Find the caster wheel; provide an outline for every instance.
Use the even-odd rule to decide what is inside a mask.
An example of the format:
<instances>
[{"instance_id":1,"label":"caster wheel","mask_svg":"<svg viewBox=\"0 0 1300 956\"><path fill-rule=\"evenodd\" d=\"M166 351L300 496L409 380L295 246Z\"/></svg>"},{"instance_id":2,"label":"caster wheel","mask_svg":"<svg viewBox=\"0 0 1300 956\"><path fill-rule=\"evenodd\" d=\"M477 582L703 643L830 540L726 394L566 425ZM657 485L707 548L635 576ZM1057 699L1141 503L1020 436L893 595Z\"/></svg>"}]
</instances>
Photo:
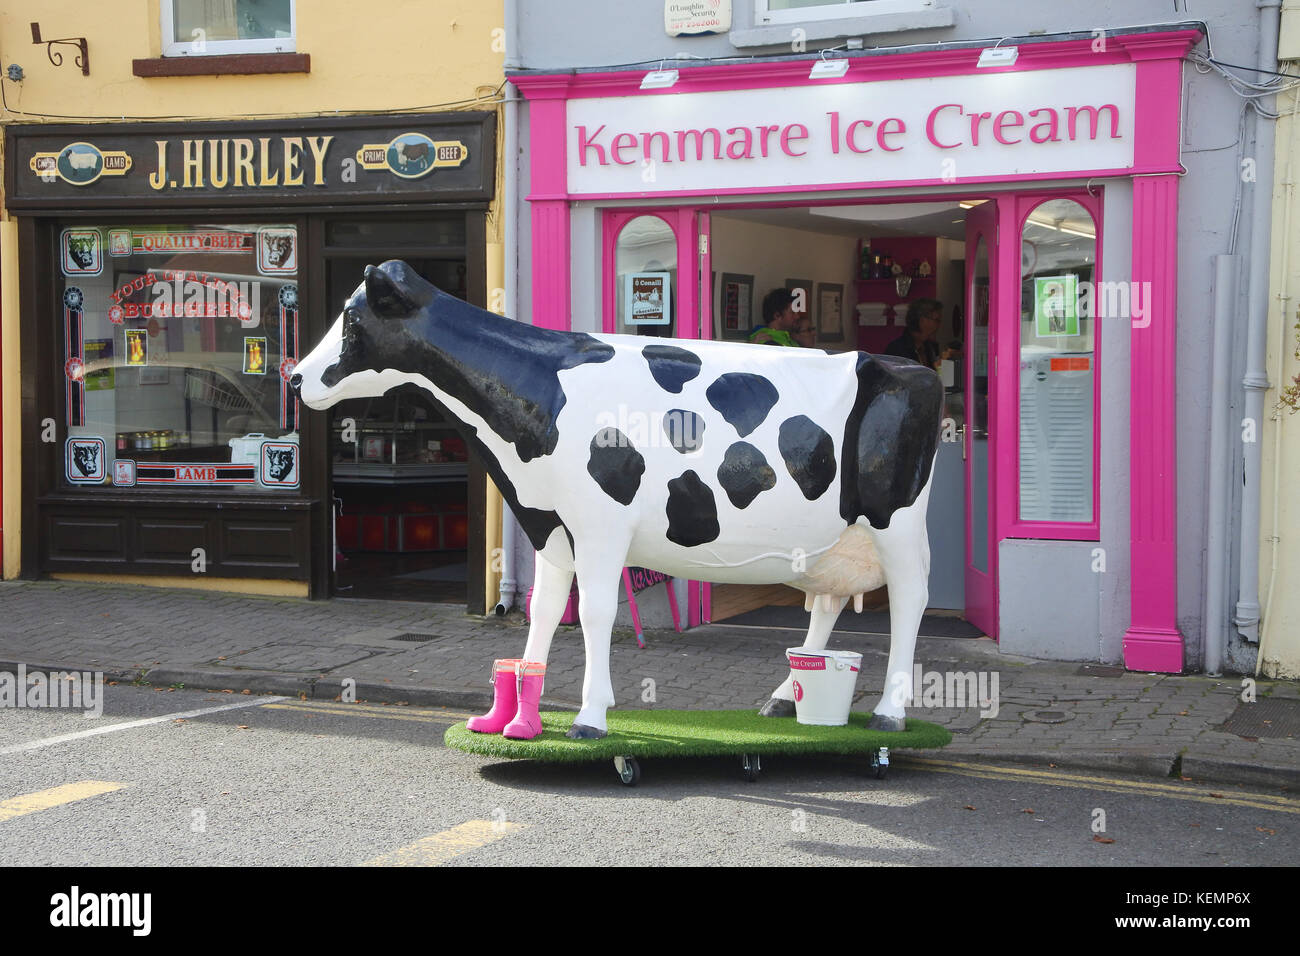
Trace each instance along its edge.
<instances>
[{"instance_id":1,"label":"caster wheel","mask_svg":"<svg viewBox=\"0 0 1300 956\"><path fill-rule=\"evenodd\" d=\"M636 786L639 781L641 775L638 761L634 757L628 756L614 757L615 767L621 782L627 786Z\"/></svg>"},{"instance_id":2,"label":"caster wheel","mask_svg":"<svg viewBox=\"0 0 1300 956\"><path fill-rule=\"evenodd\" d=\"M761 771L761 761L759 755L742 754L742 767L745 777L748 782L756 782Z\"/></svg>"},{"instance_id":3,"label":"caster wheel","mask_svg":"<svg viewBox=\"0 0 1300 956\"><path fill-rule=\"evenodd\" d=\"M882 746L872 759L872 763L875 773L876 779L883 779L887 776L889 765L889 749Z\"/></svg>"}]
</instances>

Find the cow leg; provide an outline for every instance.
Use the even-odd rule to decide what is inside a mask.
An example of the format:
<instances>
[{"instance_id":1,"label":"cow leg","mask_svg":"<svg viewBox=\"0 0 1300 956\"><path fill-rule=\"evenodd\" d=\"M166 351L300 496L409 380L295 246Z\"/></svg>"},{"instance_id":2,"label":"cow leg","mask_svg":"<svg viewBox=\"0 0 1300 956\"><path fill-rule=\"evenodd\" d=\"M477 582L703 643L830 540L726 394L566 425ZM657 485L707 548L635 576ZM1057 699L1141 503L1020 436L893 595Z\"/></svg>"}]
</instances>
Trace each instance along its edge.
<instances>
[{"instance_id":1,"label":"cow leg","mask_svg":"<svg viewBox=\"0 0 1300 956\"><path fill-rule=\"evenodd\" d=\"M574 573L571 550L562 528L556 528L543 549L536 552L534 584L529 612L530 624L523 660L545 664L548 659L551 642L568 601Z\"/></svg>"},{"instance_id":2,"label":"cow leg","mask_svg":"<svg viewBox=\"0 0 1300 956\"><path fill-rule=\"evenodd\" d=\"M848 597L834 597L834 611L826 610L822 598L814 599L809 626L803 647L812 650L821 650L825 648L837 620L848 600ZM793 691L793 674L789 674L786 679L772 694L760 711L760 716L777 717L795 716L795 709Z\"/></svg>"},{"instance_id":3,"label":"cow leg","mask_svg":"<svg viewBox=\"0 0 1300 956\"><path fill-rule=\"evenodd\" d=\"M617 611L622 568L627 554L628 541L614 542L606 540L578 546L575 558L579 592L579 613L585 646L585 667L581 710L575 718L568 736L572 738L602 738L607 734L606 710L615 704L610 676L609 657L612 629Z\"/></svg>"},{"instance_id":4,"label":"cow leg","mask_svg":"<svg viewBox=\"0 0 1300 956\"><path fill-rule=\"evenodd\" d=\"M876 730L897 731L905 730L905 709L912 696L912 674L916 642L920 622L928 603L928 581L930 554L925 520L930 490L929 481L913 505L895 512L886 530L872 529L885 574L889 597L891 639L884 691L868 726Z\"/></svg>"}]
</instances>

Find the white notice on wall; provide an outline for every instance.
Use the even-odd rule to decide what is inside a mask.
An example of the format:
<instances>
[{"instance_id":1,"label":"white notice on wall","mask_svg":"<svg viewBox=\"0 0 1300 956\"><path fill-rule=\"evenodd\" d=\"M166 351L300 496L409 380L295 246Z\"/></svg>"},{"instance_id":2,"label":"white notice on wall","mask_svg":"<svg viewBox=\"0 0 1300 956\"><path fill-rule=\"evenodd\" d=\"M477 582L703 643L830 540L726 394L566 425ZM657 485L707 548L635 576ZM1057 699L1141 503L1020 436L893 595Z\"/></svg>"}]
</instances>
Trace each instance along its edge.
<instances>
[{"instance_id":1,"label":"white notice on wall","mask_svg":"<svg viewBox=\"0 0 1300 956\"><path fill-rule=\"evenodd\" d=\"M665 0L664 13L665 31L668 36L676 36L684 34L726 33L731 27L731 0Z\"/></svg>"}]
</instances>

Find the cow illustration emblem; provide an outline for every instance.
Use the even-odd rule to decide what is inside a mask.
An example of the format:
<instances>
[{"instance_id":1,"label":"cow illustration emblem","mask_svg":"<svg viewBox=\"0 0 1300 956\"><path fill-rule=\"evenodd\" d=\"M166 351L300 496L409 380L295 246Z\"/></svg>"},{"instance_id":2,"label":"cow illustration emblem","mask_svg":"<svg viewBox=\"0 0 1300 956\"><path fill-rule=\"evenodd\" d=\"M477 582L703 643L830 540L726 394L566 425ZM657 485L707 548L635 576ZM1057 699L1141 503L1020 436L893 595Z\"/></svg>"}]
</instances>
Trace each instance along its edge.
<instances>
[{"instance_id":1,"label":"cow illustration emblem","mask_svg":"<svg viewBox=\"0 0 1300 956\"><path fill-rule=\"evenodd\" d=\"M264 441L261 447L262 466L261 471L261 483L267 487L294 488L299 486L298 467L298 446L296 442L286 441Z\"/></svg>"},{"instance_id":2,"label":"cow illustration emblem","mask_svg":"<svg viewBox=\"0 0 1300 956\"><path fill-rule=\"evenodd\" d=\"M66 465L66 476L69 481L75 483L101 483L106 476L105 465L106 444L102 438L94 438L71 438L67 440Z\"/></svg>"},{"instance_id":3,"label":"cow illustration emblem","mask_svg":"<svg viewBox=\"0 0 1300 956\"><path fill-rule=\"evenodd\" d=\"M943 388L935 372L908 360L857 352L776 349L742 343L553 331L511 321L443 293L398 260L371 267L328 334L297 366L291 382L307 405L317 410L410 383L427 390L459 424L537 550L530 628L518 675L519 716L503 729L507 736L534 736L540 729L513 732L529 699L533 716L550 647L576 572L586 654L582 704L568 736L592 738L606 735L606 710L615 703L609 672L610 641L623 566L644 567L682 578L745 584L784 583L804 591L811 618L804 647L822 650L846 602L887 583L890 596L891 642L884 693L874 708L873 728L903 730L917 631L928 597L929 552L925 518L940 428ZM788 676L762 710L769 716L794 714L794 682ZM494 685L515 689L515 675ZM634 420L649 427L619 427Z\"/></svg>"}]
</instances>

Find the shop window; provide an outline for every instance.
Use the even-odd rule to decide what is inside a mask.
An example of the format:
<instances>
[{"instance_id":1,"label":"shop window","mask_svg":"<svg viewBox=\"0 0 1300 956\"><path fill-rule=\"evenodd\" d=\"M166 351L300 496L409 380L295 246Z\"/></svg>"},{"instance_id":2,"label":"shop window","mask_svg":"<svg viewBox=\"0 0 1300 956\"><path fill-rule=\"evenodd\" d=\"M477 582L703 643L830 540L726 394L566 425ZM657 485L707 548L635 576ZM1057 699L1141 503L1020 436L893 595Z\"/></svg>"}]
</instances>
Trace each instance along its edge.
<instances>
[{"instance_id":1,"label":"shop window","mask_svg":"<svg viewBox=\"0 0 1300 956\"><path fill-rule=\"evenodd\" d=\"M864 16L875 14L910 12L934 6L932 0L756 0L755 21L757 25L790 23Z\"/></svg>"},{"instance_id":2,"label":"shop window","mask_svg":"<svg viewBox=\"0 0 1300 956\"><path fill-rule=\"evenodd\" d=\"M1094 522L1096 348L1096 316L1105 314L1106 298L1113 291L1096 282L1097 229L1092 215L1080 203L1069 199L1052 199L1032 206L1022 224L1019 344L1019 520L1042 522Z\"/></svg>"},{"instance_id":3,"label":"shop window","mask_svg":"<svg viewBox=\"0 0 1300 956\"><path fill-rule=\"evenodd\" d=\"M298 303L298 235L292 225L76 226L61 230L60 349L58 376L64 383L66 435L64 481L77 487L276 492L300 487L299 402L287 382L300 351Z\"/></svg>"},{"instance_id":4,"label":"shop window","mask_svg":"<svg viewBox=\"0 0 1300 956\"><path fill-rule=\"evenodd\" d=\"M677 239L672 228L662 217L644 214L628 221L619 232L615 252L615 273L616 329L618 333L671 337L675 335L678 301Z\"/></svg>"},{"instance_id":5,"label":"shop window","mask_svg":"<svg viewBox=\"0 0 1300 956\"><path fill-rule=\"evenodd\" d=\"M291 52L295 50L295 0L161 0L163 56L211 55Z\"/></svg>"}]
</instances>

